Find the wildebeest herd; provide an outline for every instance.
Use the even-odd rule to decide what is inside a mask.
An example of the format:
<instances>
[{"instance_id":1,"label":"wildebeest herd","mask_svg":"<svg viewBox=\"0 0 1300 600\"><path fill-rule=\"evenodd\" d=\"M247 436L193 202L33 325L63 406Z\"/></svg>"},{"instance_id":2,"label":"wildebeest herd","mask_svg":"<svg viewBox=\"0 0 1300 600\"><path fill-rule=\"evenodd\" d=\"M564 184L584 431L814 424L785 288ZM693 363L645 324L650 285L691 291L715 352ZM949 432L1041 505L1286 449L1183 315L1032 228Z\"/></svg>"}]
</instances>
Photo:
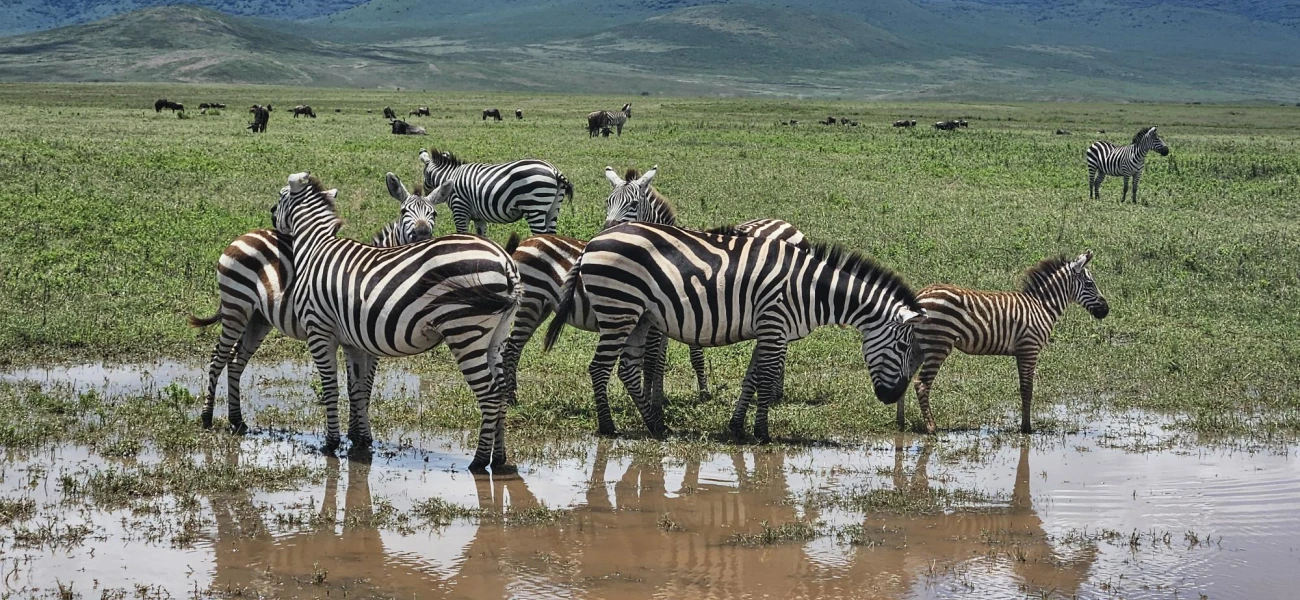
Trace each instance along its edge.
<instances>
[{"instance_id":1,"label":"wildebeest herd","mask_svg":"<svg viewBox=\"0 0 1300 600\"><path fill-rule=\"evenodd\" d=\"M969 354L1015 356L1020 380L1021 430L1028 433L1037 359L1067 306L1076 303L1100 320L1110 311L1090 272L1093 253L1047 258L1027 270L1020 290L983 292L939 283L914 292L903 279L871 258L841 245L810 240L793 224L770 215L705 229L684 225L669 200L652 186L660 168L603 172L611 187L600 233L587 241L556 235L562 204L573 202L574 185L550 162L531 158L502 163L467 162L448 151L429 148L418 153L422 176L413 193L391 172L384 185L397 203L397 216L368 245L338 236L337 192L309 172L289 175L272 212L271 228L250 232L233 241L217 262L219 309L209 318L190 317L191 326L222 325L210 365L203 423L212 426L217 383L223 370L228 376L227 420L234 431L247 431L240 405L240 374L271 328L307 344L319 373L326 418L325 452L335 452L340 444L338 349L345 351L350 452L366 454L373 442L368 411L378 358L417 355L445 343L482 411L472 471L507 469L505 412L518 396L516 371L521 350L550 314L555 313L543 340L546 350L561 342L567 325L599 335L589 367L599 432L616 434L607 397L608 382L616 373L651 434L660 438L671 431L664 419L663 380L668 339L688 344L700 391L707 390L702 348L755 341L728 429L737 440L746 439L749 408L754 403L753 439L769 442L768 412L782 395L788 346L817 328L832 325L857 329L875 397L896 406L899 427L903 426L903 397L912 380L928 433L936 430L929 403L930 387L953 348ZM1169 152L1151 126L1122 148L1098 141L1087 152L1091 189L1107 174L1134 178L1134 198L1146 151ZM514 234L503 246L486 237L488 225L526 221L532 236L521 242ZM620 127L630 116L630 104L621 111L590 113L588 131ZM449 208L456 233L433 238L437 205ZM395 133L410 134L415 127L393 118Z\"/></svg>"}]
</instances>

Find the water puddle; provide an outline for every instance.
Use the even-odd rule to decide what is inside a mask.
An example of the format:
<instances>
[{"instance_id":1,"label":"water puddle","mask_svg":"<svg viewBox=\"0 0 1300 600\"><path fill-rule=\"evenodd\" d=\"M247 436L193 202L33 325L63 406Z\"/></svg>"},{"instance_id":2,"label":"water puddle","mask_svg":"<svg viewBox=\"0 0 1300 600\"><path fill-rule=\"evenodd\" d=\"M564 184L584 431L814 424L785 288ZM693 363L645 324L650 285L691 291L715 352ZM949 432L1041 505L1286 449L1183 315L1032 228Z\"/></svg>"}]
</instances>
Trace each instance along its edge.
<instances>
[{"instance_id":1,"label":"water puddle","mask_svg":"<svg viewBox=\"0 0 1300 600\"><path fill-rule=\"evenodd\" d=\"M60 584L85 597L300 597L699 597L940 598L1259 598L1290 597L1300 580L1295 540L1300 531L1300 465L1289 452L1154 447L1129 442L1150 436L1141 429L1131 434L1040 436L948 435L931 440L903 435L860 448L789 450L741 447L689 458L665 456L657 443L584 439L558 443L534 455L552 458L521 462L519 475L477 479L462 470L471 449L463 434L413 434L410 446L379 453L371 464L306 454L301 440L251 437L226 454L192 457L202 464L301 466L315 483L282 491L166 496L163 501L112 508L67 496L68 482L100 470L140 468L168 457L104 458L72 445L0 458L0 499L32 502L36 509L0 525L0 594L55 595ZM430 507L456 507L437 518Z\"/></svg>"}]
</instances>

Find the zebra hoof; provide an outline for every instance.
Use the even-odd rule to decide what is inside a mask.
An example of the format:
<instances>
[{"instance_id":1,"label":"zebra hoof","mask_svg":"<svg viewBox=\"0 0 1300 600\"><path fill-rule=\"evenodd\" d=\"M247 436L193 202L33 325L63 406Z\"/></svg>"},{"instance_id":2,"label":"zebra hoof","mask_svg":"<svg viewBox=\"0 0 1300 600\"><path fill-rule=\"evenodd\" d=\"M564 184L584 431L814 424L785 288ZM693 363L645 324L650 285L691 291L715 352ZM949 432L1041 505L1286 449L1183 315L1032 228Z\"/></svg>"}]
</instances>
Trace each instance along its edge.
<instances>
[{"instance_id":1,"label":"zebra hoof","mask_svg":"<svg viewBox=\"0 0 1300 600\"><path fill-rule=\"evenodd\" d=\"M475 475L488 475L488 461L482 460L476 458L469 464L468 470Z\"/></svg>"},{"instance_id":2,"label":"zebra hoof","mask_svg":"<svg viewBox=\"0 0 1300 600\"><path fill-rule=\"evenodd\" d=\"M340 439L337 437L326 437L324 444L321 447L321 453L332 457L337 451L340 444Z\"/></svg>"},{"instance_id":3,"label":"zebra hoof","mask_svg":"<svg viewBox=\"0 0 1300 600\"><path fill-rule=\"evenodd\" d=\"M744 443L746 436L743 423L733 422L729 424L728 431L732 437L733 441L736 443Z\"/></svg>"},{"instance_id":4,"label":"zebra hoof","mask_svg":"<svg viewBox=\"0 0 1300 600\"><path fill-rule=\"evenodd\" d=\"M617 436L617 429L612 423L607 425L602 423L598 428L598 435L606 437L612 437Z\"/></svg>"},{"instance_id":5,"label":"zebra hoof","mask_svg":"<svg viewBox=\"0 0 1300 600\"><path fill-rule=\"evenodd\" d=\"M229 430L231 434L239 436L245 435L249 432L249 428L243 420L230 423Z\"/></svg>"},{"instance_id":6,"label":"zebra hoof","mask_svg":"<svg viewBox=\"0 0 1300 600\"><path fill-rule=\"evenodd\" d=\"M707 390L701 389L698 393L697 400L700 402L706 402L712 400L712 394Z\"/></svg>"}]
</instances>

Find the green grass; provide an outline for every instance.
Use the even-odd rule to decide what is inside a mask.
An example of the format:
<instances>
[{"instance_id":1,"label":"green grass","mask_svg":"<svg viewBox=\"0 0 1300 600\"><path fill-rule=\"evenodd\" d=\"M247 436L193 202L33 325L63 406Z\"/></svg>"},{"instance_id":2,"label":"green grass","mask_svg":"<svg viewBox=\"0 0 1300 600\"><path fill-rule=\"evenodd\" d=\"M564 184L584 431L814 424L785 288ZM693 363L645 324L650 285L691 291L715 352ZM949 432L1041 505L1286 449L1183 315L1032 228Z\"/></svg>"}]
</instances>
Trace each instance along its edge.
<instances>
[{"instance_id":1,"label":"green grass","mask_svg":"<svg viewBox=\"0 0 1300 600\"><path fill-rule=\"evenodd\" d=\"M916 288L938 281L991 289L1013 288L1022 270L1047 255L1095 250L1094 274L1113 311L1104 322L1074 308L1066 314L1041 362L1036 407L1160 409L1172 411L1182 426L1205 433L1299 433L1300 319L1296 298L1300 240L1295 190L1300 182L1300 109L1169 105L983 104L886 104L633 98L635 116L620 139L587 139L582 116L594 107L617 108L626 98L495 94L423 94L254 87L5 85L0 86L0 362L11 364L108 358L132 361L174 356L205 363L217 331L197 333L184 325L185 314L210 314L216 307L214 262L231 238L269 224L269 209L288 174L309 169L339 193L344 235L364 240L396 213L382 181L386 170L414 180L421 145L436 145L473 160L498 161L529 156L550 160L576 183L576 201L561 214L559 233L587 239L600 226L607 189L603 168L660 165L657 187L677 205L683 224L700 227L764 216L787 218L813 237L866 251L900 272ZM792 441L855 437L892 428L893 412L863 390L867 374L854 333L831 328L791 346L785 402L773 411L773 434ZM510 414L512 431L522 436L591 431L595 425L586 370L595 336L570 329L550 355L530 343L520 366L520 406ZM956 356L945 365L932 396L940 429L1013 428L1017 394L1012 359ZM706 352L716 399L695 402L684 349L674 344L669 375L669 423L692 439L722 431L748 355L748 344ZM1143 181L1143 205L1119 205L1119 181L1108 181L1102 201L1087 201L1082 151L1093 138L1126 141L1140 126L1156 124L1173 151L1171 158L1152 157ZM421 398L377 403L375 418L391 426L471 426L478 412L444 350L397 363L447 382ZM257 102L286 107L309 101L321 118L297 120L277 109L264 136L249 134L241 107ZM429 137L390 136L379 110L428 104L436 117L416 119ZM220 101L232 107L223 114L180 119L151 109L157 96L187 102ZM894 130L888 123L907 116L923 123L964 116L972 128L956 132ZM7 440L62 426L55 415L27 421L14 414ZM306 356L304 346L272 336L257 359ZM523 122L482 123L477 112L487 106L525 110ZM618 384L611 386L620 428L642 430ZM829 114L857 119L858 128L822 127L812 122ZM493 226L489 235L500 242L523 226ZM122 441L109 452L128 456L140 449ZM1066 427L1040 413L1047 430ZM436 231L452 230L444 211ZM792 117L802 122L796 129L777 124ZM1053 136L1058 127L1077 135Z\"/></svg>"}]
</instances>

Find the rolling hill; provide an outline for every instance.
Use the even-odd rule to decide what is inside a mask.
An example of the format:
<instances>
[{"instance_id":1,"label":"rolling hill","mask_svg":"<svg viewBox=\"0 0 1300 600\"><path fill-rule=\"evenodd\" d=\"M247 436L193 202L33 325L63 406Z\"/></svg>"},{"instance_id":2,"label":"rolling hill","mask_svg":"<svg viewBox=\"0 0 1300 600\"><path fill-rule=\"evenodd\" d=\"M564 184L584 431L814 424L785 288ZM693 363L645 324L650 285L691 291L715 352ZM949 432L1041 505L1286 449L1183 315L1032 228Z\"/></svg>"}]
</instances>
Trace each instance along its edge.
<instances>
[{"instance_id":1,"label":"rolling hill","mask_svg":"<svg viewBox=\"0 0 1300 600\"><path fill-rule=\"evenodd\" d=\"M1300 101L1300 0L1167 0L1156 4L1113 0L872 0L453 0L431 3L421 0L286 0L278 5L204 0L227 13L188 5L146 8L86 23L0 39L0 81L173 81L441 89L493 89L627 93L814 95L818 96L1108 100ZM226 14L242 11L257 18Z\"/></svg>"}]
</instances>

